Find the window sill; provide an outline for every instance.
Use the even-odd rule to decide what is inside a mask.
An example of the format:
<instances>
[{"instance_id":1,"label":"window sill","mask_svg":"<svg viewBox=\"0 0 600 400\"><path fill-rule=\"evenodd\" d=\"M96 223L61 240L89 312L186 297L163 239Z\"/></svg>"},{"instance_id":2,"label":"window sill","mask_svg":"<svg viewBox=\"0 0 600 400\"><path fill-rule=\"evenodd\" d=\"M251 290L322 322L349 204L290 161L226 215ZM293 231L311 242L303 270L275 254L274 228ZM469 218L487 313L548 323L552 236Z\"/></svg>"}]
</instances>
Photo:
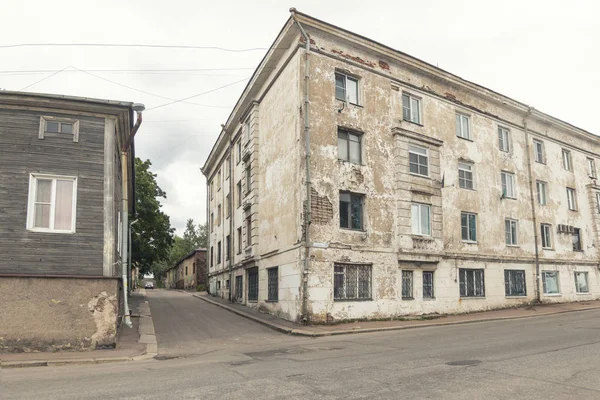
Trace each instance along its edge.
<instances>
[{"instance_id":1,"label":"window sill","mask_svg":"<svg viewBox=\"0 0 600 400\"><path fill-rule=\"evenodd\" d=\"M428 240L433 242L435 239L430 235L424 235L413 233L411 235L413 239Z\"/></svg>"},{"instance_id":2,"label":"window sill","mask_svg":"<svg viewBox=\"0 0 600 400\"><path fill-rule=\"evenodd\" d=\"M476 191L476 189L472 188L465 187L459 186L460 189L463 189L471 191Z\"/></svg>"},{"instance_id":3,"label":"window sill","mask_svg":"<svg viewBox=\"0 0 600 400\"><path fill-rule=\"evenodd\" d=\"M473 241L471 241L463 240L462 243L468 245L477 245L478 243L479 242Z\"/></svg>"},{"instance_id":4,"label":"window sill","mask_svg":"<svg viewBox=\"0 0 600 400\"><path fill-rule=\"evenodd\" d=\"M402 300L414 300L414 297L402 297Z\"/></svg>"},{"instance_id":5,"label":"window sill","mask_svg":"<svg viewBox=\"0 0 600 400\"><path fill-rule=\"evenodd\" d=\"M424 298L421 300L426 301L434 301L437 299L434 297L430 297L432 298Z\"/></svg>"},{"instance_id":6,"label":"window sill","mask_svg":"<svg viewBox=\"0 0 600 400\"><path fill-rule=\"evenodd\" d=\"M363 298L359 299L334 299L334 302L349 302L366 301L373 301L373 299L372 298L368 298L362 299Z\"/></svg>"},{"instance_id":7,"label":"window sill","mask_svg":"<svg viewBox=\"0 0 600 400\"><path fill-rule=\"evenodd\" d=\"M258 300L248 300L248 303L258 303Z\"/></svg>"},{"instance_id":8,"label":"window sill","mask_svg":"<svg viewBox=\"0 0 600 400\"><path fill-rule=\"evenodd\" d=\"M560 297L563 295L560 293L552 294L548 294L544 293L543 295L547 297Z\"/></svg>"},{"instance_id":9,"label":"window sill","mask_svg":"<svg viewBox=\"0 0 600 400\"><path fill-rule=\"evenodd\" d=\"M549 251L555 251L555 249L553 248L542 247L542 250Z\"/></svg>"},{"instance_id":10,"label":"window sill","mask_svg":"<svg viewBox=\"0 0 600 400\"><path fill-rule=\"evenodd\" d=\"M351 106L363 109L365 107L359 104L352 103L348 101L345 99L341 99L336 97L336 101L343 103L348 106Z\"/></svg>"},{"instance_id":11,"label":"window sill","mask_svg":"<svg viewBox=\"0 0 600 400\"><path fill-rule=\"evenodd\" d=\"M354 165L360 166L364 166L364 164L363 163L359 163L353 162L352 161L338 158L338 162L351 164Z\"/></svg>"},{"instance_id":12,"label":"window sill","mask_svg":"<svg viewBox=\"0 0 600 400\"><path fill-rule=\"evenodd\" d=\"M456 135L457 138L471 142L473 142L473 139L469 138L467 138Z\"/></svg>"},{"instance_id":13,"label":"window sill","mask_svg":"<svg viewBox=\"0 0 600 400\"><path fill-rule=\"evenodd\" d=\"M460 299L463 300L480 300L484 299L485 301L486 297L484 296L461 296Z\"/></svg>"},{"instance_id":14,"label":"window sill","mask_svg":"<svg viewBox=\"0 0 600 400\"><path fill-rule=\"evenodd\" d=\"M577 292L576 295L591 295L591 293L589 292Z\"/></svg>"},{"instance_id":15,"label":"window sill","mask_svg":"<svg viewBox=\"0 0 600 400\"><path fill-rule=\"evenodd\" d=\"M366 230L362 229L357 229L342 227L341 227L338 229L349 232L362 233L366 233Z\"/></svg>"},{"instance_id":16,"label":"window sill","mask_svg":"<svg viewBox=\"0 0 600 400\"><path fill-rule=\"evenodd\" d=\"M403 122L405 122L416 125L422 127L424 127L424 125L418 122L415 122L410 120L402 119Z\"/></svg>"},{"instance_id":17,"label":"window sill","mask_svg":"<svg viewBox=\"0 0 600 400\"><path fill-rule=\"evenodd\" d=\"M276 303L279 301L277 300L265 300L265 302L270 303Z\"/></svg>"},{"instance_id":18,"label":"window sill","mask_svg":"<svg viewBox=\"0 0 600 400\"><path fill-rule=\"evenodd\" d=\"M527 297L526 293L525 295L505 295L506 298L513 299L520 299L527 298Z\"/></svg>"},{"instance_id":19,"label":"window sill","mask_svg":"<svg viewBox=\"0 0 600 400\"><path fill-rule=\"evenodd\" d=\"M584 252L583 250L579 250L573 249L573 252L581 253L585 253Z\"/></svg>"},{"instance_id":20,"label":"window sill","mask_svg":"<svg viewBox=\"0 0 600 400\"><path fill-rule=\"evenodd\" d=\"M536 161L538 160L534 161L539 164L546 165L546 162L544 161Z\"/></svg>"},{"instance_id":21,"label":"window sill","mask_svg":"<svg viewBox=\"0 0 600 400\"><path fill-rule=\"evenodd\" d=\"M28 228L27 230L31 232L39 233L43 233L62 234L74 234L77 232L73 231L54 230L39 228Z\"/></svg>"},{"instance_id":22,"label":"window sill","mask_svg":"<svg viewBox=\"0 0 600 400\"><path fill-rule=\"evenodd\" d=\"M516 248L520 248L520 245L516 245L506 244L506 247Z\"/></svg>"},{"instance_id":23,"label":"window sill","mask_svg":"<svg viewBox=\"0 0 600 400\"><path fill-rule=\"evenodd\" d=\"M423 175L416 173L410 172L408 173L412 176L428 179L430 180L433 179L429 176L427 175Z\"/></svg>"},{"instance_id":24,"label":"window sill","mask_svg":"<svg viewBox=\"0 0 600 400\"><path fill-rule=\"evenodd\" d=\"M509 197L505 195L502 195L501 198L501 200L517 200L517 198L515 197Z\"/></svg>"}]
</instances>

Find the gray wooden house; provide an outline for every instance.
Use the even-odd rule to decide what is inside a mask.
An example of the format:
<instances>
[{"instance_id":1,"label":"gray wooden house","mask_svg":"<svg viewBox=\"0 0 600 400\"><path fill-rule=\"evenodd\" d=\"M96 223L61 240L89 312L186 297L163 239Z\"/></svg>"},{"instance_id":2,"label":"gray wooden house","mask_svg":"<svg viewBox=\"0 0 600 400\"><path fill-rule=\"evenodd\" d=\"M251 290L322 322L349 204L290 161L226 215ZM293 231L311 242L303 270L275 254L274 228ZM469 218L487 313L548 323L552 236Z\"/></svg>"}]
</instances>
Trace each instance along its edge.
<instances>
[{"instance_id":1,"label":"gray wooden house","mask_svg":"<svg viewBox=\"0 0 600 400\"><path fill-rule=\"evenodd\" d=\"M121 150L132 130L134 116L133 103L55 95L0 91L0 351L83 349L114 345L123 300L122 269L123 228L122 183L126 178L128 190L127 212L132 214L134 204L133 143L127 148L127 175L123 176Z\"/></svg>"}]
</instances>

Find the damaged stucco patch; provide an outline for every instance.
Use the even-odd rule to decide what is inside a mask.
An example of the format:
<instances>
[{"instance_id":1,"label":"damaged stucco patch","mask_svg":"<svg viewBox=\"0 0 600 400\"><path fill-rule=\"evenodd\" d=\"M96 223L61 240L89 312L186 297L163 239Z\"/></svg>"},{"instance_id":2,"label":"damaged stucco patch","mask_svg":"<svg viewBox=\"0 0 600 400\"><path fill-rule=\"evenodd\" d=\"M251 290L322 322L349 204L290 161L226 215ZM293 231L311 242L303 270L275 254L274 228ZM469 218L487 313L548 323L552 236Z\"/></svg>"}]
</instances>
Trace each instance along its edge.
<instances>
[{"instance_id":1,"label":"damaged stucco patch","mask_svg":"<svg viewBox=\"0 0 600 400\"><path fill-rule=\"evenodd\" d=\"M320 225L324 225L329 224L333 217L333 208L332 204L330 200L327 196L320 196L318 192L313 188L311 188L311 214L312 212L311 221L312 224Z\"/></svg>"},{"instance_id":2,"label":"damaged stucco patch","mask_svg":"<svg viewBox=\"0 0 600 400\"><path fill-rule=\"evenodd\" d=\"M87 305L89 311L92 315L97 329L95 333L91 336L91 347L94 348L101 346L113 346L115 342L115 337L116 333L115 328L115 321L117 317L117 296L113 295L110 296L104 291L97 296L91 299Z\"/></svg>"}]
</instances>

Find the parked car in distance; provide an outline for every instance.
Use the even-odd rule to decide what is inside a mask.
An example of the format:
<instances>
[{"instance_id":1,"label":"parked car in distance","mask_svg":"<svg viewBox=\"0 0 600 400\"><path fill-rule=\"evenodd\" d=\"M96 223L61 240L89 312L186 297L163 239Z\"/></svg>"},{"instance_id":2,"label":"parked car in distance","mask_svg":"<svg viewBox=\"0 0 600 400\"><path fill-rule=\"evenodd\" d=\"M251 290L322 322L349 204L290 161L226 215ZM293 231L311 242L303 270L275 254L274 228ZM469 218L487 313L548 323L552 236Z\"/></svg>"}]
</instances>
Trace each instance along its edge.
<instances>
[{"instance_id":1,"label":"parked car in distance","mask_svg":"<svg viewBox=\"0 0 600 400\"><path fill-rule=\"evenodd\" d=\"M154 289L154 283L152 282L146 282L144 286L145 289Z\"/></svg>"}]
</instances>

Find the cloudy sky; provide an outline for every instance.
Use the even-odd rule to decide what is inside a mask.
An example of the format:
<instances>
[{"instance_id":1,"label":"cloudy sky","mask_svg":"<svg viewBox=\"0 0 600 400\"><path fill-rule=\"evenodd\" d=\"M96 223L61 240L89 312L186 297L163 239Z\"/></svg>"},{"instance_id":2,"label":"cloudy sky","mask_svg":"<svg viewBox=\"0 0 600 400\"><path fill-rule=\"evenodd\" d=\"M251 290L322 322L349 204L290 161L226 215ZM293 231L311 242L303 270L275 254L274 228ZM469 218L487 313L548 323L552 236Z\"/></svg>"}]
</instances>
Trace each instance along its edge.
<instances>
[{"instance_id":1,"label":"cloudy sky","mask_svg":"<svg viewBox=\"0 0 600 400\"><path fill-rule=\"evenodd\" d=\"M200 170L218 134L254 69L289 16L290 7L398 49L460 76L516 99L594 133L600 134L597 94L600 90L600 2L575 0L463 1L426 0L416 1L357 1L331 2L320 0L277 1L136 0L71 1L67 0L1 0L0 49L0 89L74 95L145 103L148 110L136 140L137 155L152 162L159 184L168 194L163 207L180 234L187 218L205 222L205 181ZM211 47L234 50L142 47L50 46L46 44L130 44ZM198 94L187 103L181 102L151 110L158 106Z\"/></svg>"}]
</instances>

